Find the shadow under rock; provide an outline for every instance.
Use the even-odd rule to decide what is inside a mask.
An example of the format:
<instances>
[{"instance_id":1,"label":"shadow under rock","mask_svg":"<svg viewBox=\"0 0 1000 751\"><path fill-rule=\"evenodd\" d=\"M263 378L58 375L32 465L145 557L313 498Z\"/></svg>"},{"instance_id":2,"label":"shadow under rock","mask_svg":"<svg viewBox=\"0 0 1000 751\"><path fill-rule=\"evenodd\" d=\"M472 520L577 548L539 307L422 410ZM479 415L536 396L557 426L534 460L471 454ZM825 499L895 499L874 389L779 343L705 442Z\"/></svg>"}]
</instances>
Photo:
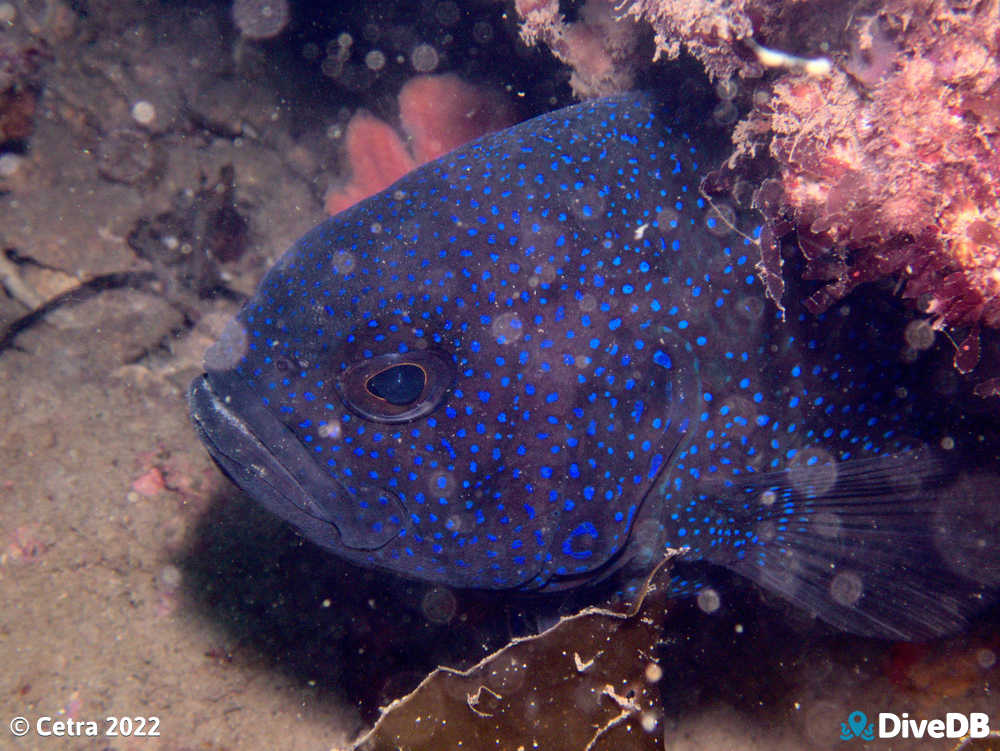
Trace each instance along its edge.
<instances>
[{"instance_id":1,"label":"shadow under rock","mask_svg":"<svg viewBox=\"0 0 1000 751\"><path fill-rule=\"evenodd\" d=\"M378 707L408 692L439 664L464 669L507 642L519 616L509 602L488 593L457 592L350 565L299 537L289 526L272 516L234 489L227 489L215 497L194 532L192 541L179 563L190 586L188 596L195 610L227 631L231 639L225 658L253 659L254 654L299 681L314 686L321 695L336 696L357 706L366 723L376 719Z\"/></svg>"}]
</instances>

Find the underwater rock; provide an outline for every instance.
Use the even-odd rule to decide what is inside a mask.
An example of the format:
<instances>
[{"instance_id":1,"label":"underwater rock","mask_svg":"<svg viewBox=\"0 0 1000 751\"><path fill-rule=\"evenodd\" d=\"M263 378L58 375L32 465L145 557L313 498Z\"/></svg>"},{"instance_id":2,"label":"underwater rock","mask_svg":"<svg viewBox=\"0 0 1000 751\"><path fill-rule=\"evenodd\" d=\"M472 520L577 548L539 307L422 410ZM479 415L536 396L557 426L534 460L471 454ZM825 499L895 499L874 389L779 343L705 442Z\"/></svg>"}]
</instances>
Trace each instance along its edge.
<instances>
[{"instance_id":1,"label":"underwater rock","mask_svg":"<svg viewBox=\"0 0 1000 751\"><path fill-rule=\"evenodd\" d=\"M182 288L203 296L218 292L224 285L220 265L240 260L249 244L249 223L236 198L235 170L230 164L221 169L217 182L211 183L205 180L198 191L180 191L175 195L173 209L150 218L140 218L127 236L127 243L138 256L151 262L164 278L176 281Z\"/></svg>"},{"instance_id":2,"label":"underwater rock","mask_svg":"<svg viewBox=\"0 0 1000 751\"><path fill-rule=\"evenodd\" d=\"M17 34L6 30L0 41L0 145L16 142L26 142L33 132L38 99L42 86L43 65L52 57L44 42L24 34Z\"/></svg>"}]
</instances>

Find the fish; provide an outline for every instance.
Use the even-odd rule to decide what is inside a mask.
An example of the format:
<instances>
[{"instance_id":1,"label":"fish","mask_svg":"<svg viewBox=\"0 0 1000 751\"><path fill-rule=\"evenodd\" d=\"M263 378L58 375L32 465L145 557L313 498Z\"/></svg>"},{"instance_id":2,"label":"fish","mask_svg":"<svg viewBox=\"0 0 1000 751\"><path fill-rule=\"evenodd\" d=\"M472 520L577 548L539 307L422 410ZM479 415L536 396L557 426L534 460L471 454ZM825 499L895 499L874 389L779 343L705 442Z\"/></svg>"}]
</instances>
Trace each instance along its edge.
<instances>
[{"instance_id":1,"label":"fish","mask_svg":"<svg viewBox=\"0 0 1000 751\"><path fill-rule=\"evenodd\" d=\"M757 274L759 228L752 212L711 200L701 191L712 135L682 129L670 106L655 92L635 92L569 106L483 137L415 170L387 189L318 224L280 257L207 353L187 396L194 425L216 463L243 491L312 541L357 565L455 588L560 594L612 581L633 582L674 549L688 568L672 575L671 594L695 594L705 585L696 566L729 568L842 630L887 639L926 639L961 628L999 581L979 571L971 551L991 550L997 534L968 523L973 504L947 506L945 487L987 487L960 474L941 444L940 409L915 395L920 370L901 363L888 326L838 310L814 317L791 299L776 307Z\"/></svg>"}]
</instances>

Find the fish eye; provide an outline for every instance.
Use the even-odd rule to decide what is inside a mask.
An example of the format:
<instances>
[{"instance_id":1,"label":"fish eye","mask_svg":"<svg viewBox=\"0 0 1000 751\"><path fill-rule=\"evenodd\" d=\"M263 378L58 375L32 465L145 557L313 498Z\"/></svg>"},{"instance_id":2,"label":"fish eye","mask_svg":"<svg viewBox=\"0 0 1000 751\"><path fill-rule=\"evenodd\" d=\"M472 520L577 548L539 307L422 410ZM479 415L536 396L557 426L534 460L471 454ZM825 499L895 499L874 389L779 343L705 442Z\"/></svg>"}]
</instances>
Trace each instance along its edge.
<instances>
[{"instance_id":1,"label":"fish eye","mask_svg":"<svg viewBox=\"0 0 1000 751\"><path fill-rule=\"evenodd\" d=\"M423 393L426 383L426 372L418 365L411 363L404 363L390 366L370 377L366 383L366 388L369 393L376 398L381 399L395 406L408 406L417 401Z\"/></svg>"},{"instance_id":2,"label":"fish eye","mask_svg":"<svg viewBox=\"0 0 1000 751\"><path fill-rule=\"evenodd\" d=\"M403 353L389 353L368 358L348 365L335 382L338 393L345 405L360 417L374 422L393 423L412 421L428 414L442 402L454 379L455 366L452 358L443 352L429 349Z\"/></svg>"}]
</instances>

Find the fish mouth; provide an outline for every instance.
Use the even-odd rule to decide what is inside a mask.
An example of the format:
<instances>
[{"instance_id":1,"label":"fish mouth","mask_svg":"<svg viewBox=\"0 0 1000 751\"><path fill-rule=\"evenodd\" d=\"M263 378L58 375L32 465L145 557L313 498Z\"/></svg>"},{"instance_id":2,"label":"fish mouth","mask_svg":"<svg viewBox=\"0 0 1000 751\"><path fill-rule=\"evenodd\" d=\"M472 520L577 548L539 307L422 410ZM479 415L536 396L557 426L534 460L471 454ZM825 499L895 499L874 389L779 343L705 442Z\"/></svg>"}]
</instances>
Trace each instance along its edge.
<instances>
[{"instance_id":1,"label":"fish mouth","mask_svg":"<svg viewBox=\"0 0 1000 751\"><path fill-rule=\"evenodd\" d=\"M342 553L345 549L374 550L384 546L400 534L406 515L401 499L386 489L365 485L350 488L317 464L313 455L286 424L280 421L260 399L248 394L246 386L230 373L206 373L194 379L188 393L188 403L193 423L215 462L242 489L271 512L294 525L315 542Z\"/></svg>"}]
</instances>

